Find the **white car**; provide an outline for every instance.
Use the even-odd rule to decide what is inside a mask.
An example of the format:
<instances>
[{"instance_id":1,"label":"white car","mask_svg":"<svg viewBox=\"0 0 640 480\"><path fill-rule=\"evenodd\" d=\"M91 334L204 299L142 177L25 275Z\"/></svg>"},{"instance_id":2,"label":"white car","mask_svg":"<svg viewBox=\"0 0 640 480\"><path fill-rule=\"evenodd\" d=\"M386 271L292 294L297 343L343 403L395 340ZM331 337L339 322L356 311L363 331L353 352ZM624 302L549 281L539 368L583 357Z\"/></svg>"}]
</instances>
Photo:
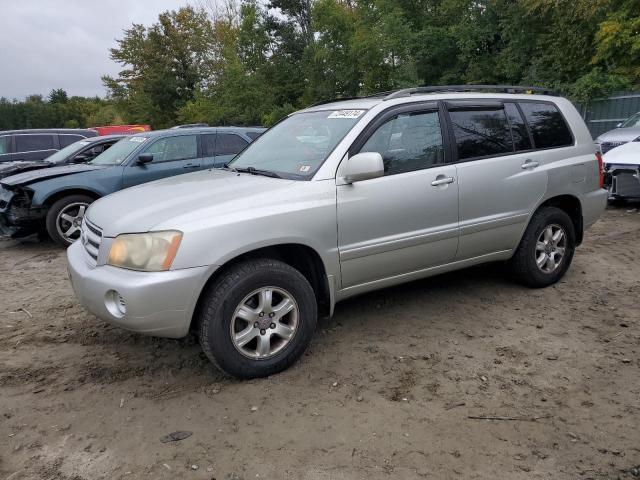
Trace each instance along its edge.
<instances>
[{"instance_id":1,"label":"white car","mask_svg":"<svg viewBox=\"0 0 640 480\"><path fill-rule=\"evenodd\" d=\"M609 198L614 200L619 199L629 199L640 198L640 141L633 141L615 148L604 154L605 184L609 191Z\"/></svg>"}]
</instances>

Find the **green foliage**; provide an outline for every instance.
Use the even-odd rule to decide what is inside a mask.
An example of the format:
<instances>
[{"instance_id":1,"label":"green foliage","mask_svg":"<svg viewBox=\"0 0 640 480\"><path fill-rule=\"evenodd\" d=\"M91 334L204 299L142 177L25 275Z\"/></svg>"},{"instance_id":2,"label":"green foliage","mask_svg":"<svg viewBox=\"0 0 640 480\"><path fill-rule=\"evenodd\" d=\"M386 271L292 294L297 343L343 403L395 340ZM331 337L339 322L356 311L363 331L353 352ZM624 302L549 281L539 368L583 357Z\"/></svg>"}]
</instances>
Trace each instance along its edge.
<instances>
[{"instance_id":1,"label":"green foliage","mask_svg":"<svg viewBox=\"0 0 640 480\"><path fill-rule=\"evenodd\" d=\"M59 89L54 89L46 100L40 95L30 95L22 102L0 98L0 130L28 128L81 128L118 123L122 122L115 111L115 107L107 101L98 98L68 97L66 91ZM112 111L113 115L106 116L101 112Z\"/></svg>"},{"instance_id":2,"label":"green foliage","mask_svg":"<svg viewBox=\"0 0 640 480\"><path fill-rule=\"evenodd\" d=\"M269 127L273 125L284 118L288 115L296 110L294 106L288 103L287 103L279 107L276 107L268 113L262 116L262 125Z\"/></svg>"},{"instance_id":3,"label":"green foliage","mask_svg":"<svg viewBox=\"0 0 640 480\"><path fill-rule=\"evenodd\" d=\"M192 100L211 75L211 49L214 38L212 27L204 11L197 11L190 7L185 7L175 11L161 13L158 22L149 27L134 24L118 42L118 47L111 49L111 58L125 67L116 78L105 76L103 80L113 99L124 113L127 121L134 123L149 123L155 128L171 126L177 121L179 110Z\"/></svg>"},{"instance_id":4,"label":"green foliage","mask_svg":"<svg viewBox=\"0 0 640 480\"><path fill-rule=\"evenodd\" d=\"M102 77L110 95L108 100L69 98L64 90L54 88L46 99L34 94L22 102L0 99L0 128L121 123L147 123L158 129L179 123L205 122L215 125L271 125L290 112L320 100L369 94L408 86L468 83L541 85L553 88L581 103L617 90L640 88L640 0L223 0L210 14L193 6L163 13L152 26L132 25L111 51L111 58L123 67L116 78Z\"/></svg>"}]
</instances>

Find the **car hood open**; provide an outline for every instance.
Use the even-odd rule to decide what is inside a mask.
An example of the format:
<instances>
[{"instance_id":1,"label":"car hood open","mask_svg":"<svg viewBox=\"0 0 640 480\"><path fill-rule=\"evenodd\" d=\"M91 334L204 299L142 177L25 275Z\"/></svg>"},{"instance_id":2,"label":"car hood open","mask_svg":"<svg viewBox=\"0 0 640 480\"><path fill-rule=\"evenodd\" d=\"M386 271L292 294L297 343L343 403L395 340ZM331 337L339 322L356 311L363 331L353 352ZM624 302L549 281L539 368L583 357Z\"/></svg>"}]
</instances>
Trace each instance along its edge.
<instances>
[{"instance_id":1,"label":"car hood open","mask_svg":"<svg viewBox=\"0 0 640 480\"><path fill-rule=\"evenodd\" d=\"M22 186L39 181L51 178L74 174L94 170L109 168L109 166L84 164L75 164L73 165L66 165L42 169L28 171L9 176L0 180L1 185L11 188L18 186Z\"/></svg>"},{"instance_id":2,"label":"car hood open","mask_svg":"<svg viewBox=\"0 0 640 480\"><path fill-rule=\"evenodd\" d=\"M226 215L275 204L286 205L288 200L287 192L293 184L302 183L296 181L221 170L207 170L163 179L126 189L98 200L92 204L87 212L87 218L94 224L101 228L105 237L113 237L119 234L174 228L185 223L192 223L222 213Z\"/></svg>"},{"instance_id":3,"label":"car hood open","mask_svg":"<svg viewBox=\"0 0 640 480\"><path fill-rule=\"evenodd\" d=\"M633 165L637 166L640 165L640 142L629 142L607 152L603 157L605 164L614 165Z\"/></svg>"}]
</instances>

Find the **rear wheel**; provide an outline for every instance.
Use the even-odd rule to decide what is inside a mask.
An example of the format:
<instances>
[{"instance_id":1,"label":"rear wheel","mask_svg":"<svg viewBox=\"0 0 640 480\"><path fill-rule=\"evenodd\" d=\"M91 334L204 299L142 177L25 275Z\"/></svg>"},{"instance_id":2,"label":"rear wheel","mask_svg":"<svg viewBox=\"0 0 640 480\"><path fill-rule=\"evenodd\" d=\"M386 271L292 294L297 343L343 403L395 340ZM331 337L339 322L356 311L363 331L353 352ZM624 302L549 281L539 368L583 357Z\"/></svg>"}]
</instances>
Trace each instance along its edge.
<instances>
[{"instance_id":1,"label":"rear wheel","mask_svg":"<svg viewBox=\"0 0 640 480\"><path fill-rule=\"evenodd\" d=\"M571 264L575 249L575 229L572 221L568 214L562 210L554 207L543 207L534 214L524 234L520 244L510 262L512 270L517 280L528 286L536 288L545 287L555 283L562 278Z\"/></svg>"},{"instance_id":2,"label":"rear wheel","mask_svg":"<svg viewBox=\"0 0 640 480\"><path fill-rule=\"evenodd\" d=\"M80 231L81 225L86 209L95 199L85 195L71 195L62 198L54 203L50 208L46 217L46 230L50 237L59 245L67 247L80 238Z\"/></svg>"},{"instance_id":3,"label":"rear wheel","mask_svg":"<svg viewBox=\"0 0 640 480\"><path fill-rule=\"evenodd\" d=\"M309 344L316 326L317 314L316 300L313 289L305 277L298 271L285 263L272 259L257 259L247 261L234 266L222 274L205 292L201 306L199 335L202 347L207 356L225 373L240 378L262 377L277 373L287 368L302 354Z\"/></svg>"}]
</instances>

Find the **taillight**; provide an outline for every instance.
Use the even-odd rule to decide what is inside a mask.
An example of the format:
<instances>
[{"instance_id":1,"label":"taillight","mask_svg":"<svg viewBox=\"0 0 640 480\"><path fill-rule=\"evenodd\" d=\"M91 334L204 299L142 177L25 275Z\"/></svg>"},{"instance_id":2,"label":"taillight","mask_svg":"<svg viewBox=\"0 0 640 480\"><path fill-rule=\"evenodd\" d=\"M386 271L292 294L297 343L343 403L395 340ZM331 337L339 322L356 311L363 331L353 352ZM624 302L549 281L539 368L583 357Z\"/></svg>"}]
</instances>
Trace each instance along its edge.
<instances>
[{"instance_id":1,"label":"taillight","mask_svg":"<svg viewBox=\"0 0 640 480\"><path fill-rule=\"evenodd\" d=\"M596 153L596 157L598 162L599 178L599 186L600 188L604 188L604 182L605 178L604 171L604 165L603 158L601 152L597 151Z\"/></svg>"}]
</instances>

